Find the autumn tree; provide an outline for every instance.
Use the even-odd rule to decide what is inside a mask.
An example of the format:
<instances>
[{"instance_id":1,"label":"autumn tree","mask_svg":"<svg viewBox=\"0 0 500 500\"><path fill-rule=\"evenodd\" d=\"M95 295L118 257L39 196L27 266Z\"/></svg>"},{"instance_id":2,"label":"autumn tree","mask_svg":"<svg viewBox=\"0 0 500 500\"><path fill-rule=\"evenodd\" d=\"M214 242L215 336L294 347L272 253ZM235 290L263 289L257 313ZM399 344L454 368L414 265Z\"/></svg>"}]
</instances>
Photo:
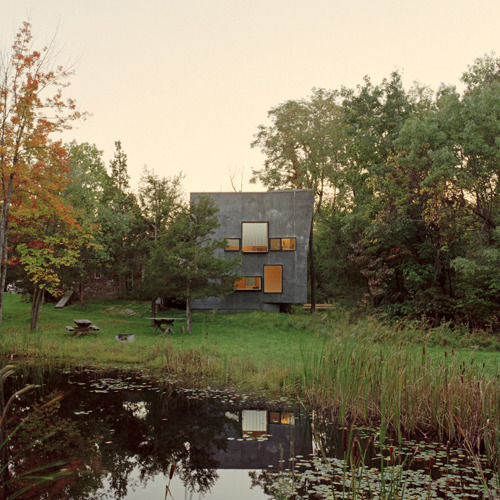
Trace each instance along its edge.
<instances>
[{"instance_id":1,"label":"autumn tree","mask_svg":"<svg viewBox=\"0 0 500 500\"><path fill-rule=\"evenodd\" d=\"M49 203L39 200L33 199L31 204L26 202L13 213L13 220L15 227L11 230L12 238L16 240L16 247L15 256L26 273L33 287L32 292L32 300L30 330L37 330L45 292L58 296L61 292L61 271L78 263L82 248L91 244L94 235L84 231L80 225L76 223L70 207L64 206L60 197Z\"/></svg>"},{"instance_id":2,"label":"autumn tree","mask_svg":"<svg viewBox=\"0 0 500 500\"><path fill-rule=\"evenodd\" d=\"M73 100L63 98L63 90L71 73L62 67L53 65L53 52L51 47L46 47L39 51L32 49L31 25L25 22L18 32L10 54L2 54L0 70L0 174L2 205L0 216L0 321L3 309L3 291L5 286L9 244L8 237L11 221L10 217L12 207L21 194L26 192L43 194L50 184L62 177L67 169L67 155L60 141L53 139L56 134L69 127L71 120L80 117Z\"/></svg>"}]
</instances>

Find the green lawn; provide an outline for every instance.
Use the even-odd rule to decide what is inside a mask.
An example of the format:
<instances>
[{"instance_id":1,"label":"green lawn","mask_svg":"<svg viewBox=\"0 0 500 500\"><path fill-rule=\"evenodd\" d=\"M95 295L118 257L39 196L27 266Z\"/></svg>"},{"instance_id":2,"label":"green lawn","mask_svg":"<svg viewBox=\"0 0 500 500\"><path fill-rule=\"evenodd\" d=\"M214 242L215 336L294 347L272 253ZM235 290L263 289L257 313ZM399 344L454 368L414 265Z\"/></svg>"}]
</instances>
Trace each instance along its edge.
<instances>
[{"instance_id":1,"label":"green lawn","mask_svg":"<svg viewBox=\"0 0 500 500\"><path fill-rule=\"evenodd\" d=\"M280 367L290 367L300 361L302 349L318 342L318 333L315 328L315 323L308 314L290 315L259 312L226 314L210 312L193 312L192 317L192 334L181 333L181 327L186 325L184 311L172 310L159 314L180 319L174 325L175 335L164 335L155 330L147 319L150 315L149 303L133 301L125 302L90 302L83 305L73 304L57 310L51 302L43 306L39 332L29 332L30 306L20 295L6 294L0 342L0 352L3 356L38 357L76 363L86 362L134 365L141 368L167 368L158 364L166 348L174 353L199 351L219 366L213 366L207 375L227 380L227 367L241 365L241 370L256 373L260 370L280 372ZM73 319L88 318L101 329L93 335L74 338L65 329L65 325L74 325ZM119 334L135 334L135 343L118 343L114 337ZM189 368L185 373L193 373Z\"/></svg>"},{"instance_id":2,"label":"green lawn","mask_svg":"<svg viewBox=\"0 0 500 500\"><path fill-rule=\"evenodd\" d=\"M56 310L53 303L43 304L39 332L29 332L30 306L21 295L4 294L4 311L0 339L0 354L5 357L10 355L51 358L72 362L120 363L158 367L156 358L168 347L173 353L197 351L221 361L221 369L229 363L250 366L253 373L260 370L279 372L302 369L305 357L319 355L327 342L335 341L345 345L352 341L361 345L372 344L378 346L378 350L399 345L418 356L423 344L439 358L452 351L456 359L470 360L473 355L477 363L485 363L484 370L494 376L499 373L500 353L498 340L492 336L474 337L468 334L457 334L445 329L426 332L406 328L397 330L369 317L362 317L354 320L341 311L323 312L312 316L298 308L292 315L258 311L237 313L193 312L192 317L192 334L181 333L181 326L185 326L185 311L172 310L159 314L179 318L174 327L176 334L166 336L154 330L148 319L150 315L149 302L127 301L89 302L82 306L77 303ZM73 319L88 318L101 328L94 335L74 338L65 329L65 325L74 325ZM115 340L117 334L135 334L135 343L120 343Z\"/></svg>"}]
</instances>

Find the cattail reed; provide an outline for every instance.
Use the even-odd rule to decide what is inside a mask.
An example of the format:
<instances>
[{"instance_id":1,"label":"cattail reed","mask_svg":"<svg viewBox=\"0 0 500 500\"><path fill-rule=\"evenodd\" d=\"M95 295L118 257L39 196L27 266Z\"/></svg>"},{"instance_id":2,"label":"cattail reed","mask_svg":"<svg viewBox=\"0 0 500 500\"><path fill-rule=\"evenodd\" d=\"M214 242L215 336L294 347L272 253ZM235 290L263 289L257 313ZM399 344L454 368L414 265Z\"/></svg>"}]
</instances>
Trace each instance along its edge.
<instances>
[{"instance_id":1,"label":"cattail reed","mask_svg":"<svg viewBox=\"0 0 500 500\"><path fill-rule=\"evenodd\" d=\"M352 448L352 458L355 464L358 464L360 459L359 441L358 440L356 437L353 441Z\"/></svg>"},{"instance_id":2,"label":"cattail reed","mask_svg":"<svg viewBox=\"0 0 500 500\"><path fill-rule=\"evenodd\" d=\"M390 465L394 466L395 464L394 447L392 446L390 446L389 451Z\"/></svg>"},{"instance_id":3,"label":"cattail reed","mask_svg":"<svg viewBox=\"0 0 500 500\"><path fill-rule=\"evenodd\" d=\"M348 449L348 428L346 427L344 427L342 433L342 444L343 452L346 453Z\"/></svg>"}]
</instances>

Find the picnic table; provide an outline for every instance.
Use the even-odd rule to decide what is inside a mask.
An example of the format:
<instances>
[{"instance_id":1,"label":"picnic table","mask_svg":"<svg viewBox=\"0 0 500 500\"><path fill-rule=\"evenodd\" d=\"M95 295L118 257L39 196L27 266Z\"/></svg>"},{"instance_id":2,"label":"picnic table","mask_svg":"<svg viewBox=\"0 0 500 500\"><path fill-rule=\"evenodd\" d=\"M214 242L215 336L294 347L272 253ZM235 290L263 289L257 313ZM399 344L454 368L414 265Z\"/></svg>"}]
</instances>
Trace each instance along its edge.
<instances>
[{"instance_id":1,"label":"picnic table","mask_svg":"<svg viewBox=\"0 0 500 500\"><path fill-rule=\"evenodd\" d=\"M159 330L164 334L169 332L174 334L173 326L175 321L181 318L152 317L150 318L144 318L152 321L152 324L155 328L153 333Z\"/></svg>"},{"instance_id":2,"label":"picnic table","mask_svg":"<svg viewBox=\"0 0 500 500\"><path fill-rule=\"evenodd\" d=\"M91 335L91 333L99 330L99 326L93 325L91 320L85 319L74 319L75 326L66 326L66 329L71 333L73 333L73 337L78 337L81 335Z\"/></svg>"}]
</instances>

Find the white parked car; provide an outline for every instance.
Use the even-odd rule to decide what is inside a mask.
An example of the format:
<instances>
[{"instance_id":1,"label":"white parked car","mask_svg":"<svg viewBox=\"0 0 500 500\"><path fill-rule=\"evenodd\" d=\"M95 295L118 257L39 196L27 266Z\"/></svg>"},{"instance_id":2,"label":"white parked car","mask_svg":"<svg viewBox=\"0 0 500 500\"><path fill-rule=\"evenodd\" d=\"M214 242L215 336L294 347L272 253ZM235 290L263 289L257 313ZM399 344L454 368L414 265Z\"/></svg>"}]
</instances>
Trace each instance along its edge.
<instances>
[{"instance_id":1,"label":"white parked car","mask_svg":"<svg viewBox=\"0 0 500 500\"><path fill-rule=\"evenodd\" d=\"M15 281L17 282L10 283L7 285L6 290L9 293L23 293L26 291L25 290L22 286L22 282L20 281Z\"/></svg>"}]
</instances>

